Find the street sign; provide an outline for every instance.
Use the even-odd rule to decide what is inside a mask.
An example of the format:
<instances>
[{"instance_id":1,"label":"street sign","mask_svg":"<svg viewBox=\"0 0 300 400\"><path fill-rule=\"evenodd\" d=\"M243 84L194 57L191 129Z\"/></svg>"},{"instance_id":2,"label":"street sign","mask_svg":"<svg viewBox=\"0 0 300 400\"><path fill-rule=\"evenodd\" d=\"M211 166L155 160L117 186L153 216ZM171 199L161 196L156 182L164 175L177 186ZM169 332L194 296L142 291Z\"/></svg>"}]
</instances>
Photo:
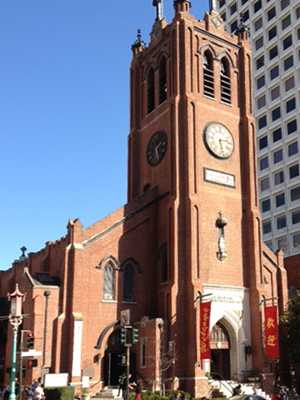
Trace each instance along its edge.
<instances>
[{"instance_id":1,"label":"street sign","mask_svg":"<svg viewBox=\"0 0 300 400\"><path fill-rule=\"evenodd\" d=\"M32 350L26 351L21 352L21 357L35 357L42 356L42 352L41 351L37 351L33 349Z\"/></svg>"}]
</instances>

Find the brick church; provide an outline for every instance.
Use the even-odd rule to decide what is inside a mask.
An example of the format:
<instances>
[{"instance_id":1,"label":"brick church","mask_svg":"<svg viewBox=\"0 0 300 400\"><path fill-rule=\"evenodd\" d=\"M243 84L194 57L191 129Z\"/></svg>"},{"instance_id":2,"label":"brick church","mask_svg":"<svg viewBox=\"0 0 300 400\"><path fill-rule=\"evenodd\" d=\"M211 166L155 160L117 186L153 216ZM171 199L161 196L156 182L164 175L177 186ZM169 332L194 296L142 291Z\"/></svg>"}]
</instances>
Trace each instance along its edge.
<instances>
[{"instance_id":1,"label":"brick church","mask_svg":"<svg viewBox=\"0 0 300 400\"><path fill-rule=\"evenodd\" d=\"M255 125L253 114L251 75L251 54L247 31L241 22L235 36L228 35L213 3L202 21L190 14L191 2L184 0L174 0L174 19L169 25L163 16L161 0L155 0L156 14L148 47L142 40L140 33L132 46L132 62L130 68L130 130L128 140L128 201L126 205L85 229L79 219L69 220L66 235L55 242L48 242L41 251L22 256L9 270L0 272L0 295L3 300L18 284L20 291L27 294L22 313L27 314L21 329L34 331L36 348L43 354L38 357L38 367L26 372L24 384L45 372L68 373L69 382L80 388L83 377L87 375L92 392L98 391L106 385L115 385L124 368L118 362L125 349L118 343L122 312L127 311L128 323L139 330L139 342L130 348L130 369L135 379L141 378L148 389L157 388L163 383L167 388L178 388L188 391L195 397L207 396L209 392L207 373L242 382L247 372L254 368L259 372L261 381L270 381L277 366L276 360L266 358L264 307L270 303L277 306L279 316L287 304L287 282L282 253L273 254L262 241L256 172ZM209 325L210 359L201 358L200 333L200 305L207 302L211 304ZM3 372L10 365L12 337L11 327L7 326L7 337L3 333L0 339L0 356L4 358ZM10 375L2 373L2 380L8 384Z\"/></svg>"}]
</instances>

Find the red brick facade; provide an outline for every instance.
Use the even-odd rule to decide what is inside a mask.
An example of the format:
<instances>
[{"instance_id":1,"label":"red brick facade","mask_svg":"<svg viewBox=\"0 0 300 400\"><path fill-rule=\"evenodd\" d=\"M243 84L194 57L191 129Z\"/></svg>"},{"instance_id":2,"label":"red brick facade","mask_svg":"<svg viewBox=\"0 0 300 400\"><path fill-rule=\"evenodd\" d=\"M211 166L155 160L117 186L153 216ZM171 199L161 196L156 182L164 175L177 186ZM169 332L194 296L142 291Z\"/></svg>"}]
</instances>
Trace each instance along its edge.
<instances>
[{"instance_id":1,"label":"red brick facade","mask_svg":"<svg viewBox=\"0 0 300 400\"><path fill-rule=\"evenodd\" d=\"M211 364L201 360L199 333L199 296L212 301L211 330L217 324L227 337L222 348L212 347L212 369L232 379L243 380L243 372L255 368L266 377L272 368L265 357L263 318L264 299L272 299L282 313L287 301L287 282L281 254L275 255L262 243L261 226L256 179L255 126L252 111L251 70L251 54L246 32L242 28L237 36L228 36L219 15L213 12L200 22L191 15L189 1L177 0L174 4L174 21L168 26L164 19L155 21L148 48L139 38L132 47L133 57L131 67L130 132L128 142L128 204L85 230L79 220L69 220L67 235L27 258L0 275L0 295L5 296L18 282L21 291L27 292L23 329L32 329L36 335L36 349L43 349L45 307L45 290L49 290L46 350L46 367L51 367L51 372L68 372L72 383L80 385L82 372L87 366L95 369L89 383L97 390L107 383L115 383L121 370L117 363L117 354L123 351L116 342L120 311L130 309L131 322L139 329L140 342L132 348L131 371L154 388L159 385L161 373L160 354L167 358L169 342L175 345L174 358L162 376L168 387L177 387L189 391L196 397L208 395L206 372ZM213 154L206 137L206 128L211 122L222 123L234 137L231 157L223 157L222 139L220 144L222 156ZM222 66L226 67L230 96L224 99L224 81L220 80ZM213 84L205 82L205 64L211 62ZM58 279L47 285L38 272L44 272ZM5 364L10 364L11 335L9 331ZM165 136L151 146L153 134L162 130ZM251 346L251 354L245 358L245 346ZM221 358L228 367L222 369ZM218 140L212 146L219 146Z\"/></svg>"}]
</instances>

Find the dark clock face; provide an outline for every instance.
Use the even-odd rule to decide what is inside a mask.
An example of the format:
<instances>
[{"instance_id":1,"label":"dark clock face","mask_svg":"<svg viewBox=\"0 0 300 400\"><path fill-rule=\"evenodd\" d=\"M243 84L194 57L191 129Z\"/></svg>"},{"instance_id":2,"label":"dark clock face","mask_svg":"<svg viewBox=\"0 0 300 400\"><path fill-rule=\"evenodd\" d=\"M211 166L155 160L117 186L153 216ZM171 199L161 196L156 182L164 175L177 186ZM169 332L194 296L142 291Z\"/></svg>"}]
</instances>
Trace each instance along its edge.
<instances>
[{"instance_id":1,"label":"dark clock face","mask_svg":"<svg viewBox=\"0 0 300 400\"><path fill-rule=\"evenodd\" d=\"M166 152L167 146L167 139L166 135L164 131L157 131L151 138L148 144L147 149L147 159L148 163L152 166L154 166L160 163L160 162L163 158Z\"/></svg>"}]
</instances>

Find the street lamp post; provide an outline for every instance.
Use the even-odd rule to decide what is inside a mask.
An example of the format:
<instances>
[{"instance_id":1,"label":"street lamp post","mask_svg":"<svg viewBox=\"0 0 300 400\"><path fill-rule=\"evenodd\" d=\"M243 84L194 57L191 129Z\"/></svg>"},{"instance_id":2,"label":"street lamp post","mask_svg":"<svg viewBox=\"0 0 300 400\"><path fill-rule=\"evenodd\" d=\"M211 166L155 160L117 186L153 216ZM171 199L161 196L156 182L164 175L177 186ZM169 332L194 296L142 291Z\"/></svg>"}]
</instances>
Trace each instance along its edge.
<instances>
[{"instance_id":1,"label":"street lamp post","mask_svg":"<svg viewBox=\"0 0 300 400\"><path fill-rule=\"evenodd\" d=\"M15 387L16 363L16 351L17 337L18 327L22 322L23 317L22 314L22 303L25 299L25 295L20 292L18 288L18 284L17 284L14 292L10 294L7 294L8 299L10 302L10 309L9 320L13 328L13 335L12 354L11 377L11 388L10 393L9 400L16 400ZM21 388L18 389L21 390Z\"/></svg>"},{"instance_id":2,"label":"street lamp post","mask_svg":"<svg viewBox=\"0 0 300 400\"><path fill-rule=\"evenodd\" d=\"M44 379L46 360L46 348L47 330L47 323L48 305L48 299L51 293L51 291L46 291L44 292L45 302L45 312L44 325L44 329L43 348L43 355L42 372L43 382L44 384Z\"/></svg>"}]
</instances>

